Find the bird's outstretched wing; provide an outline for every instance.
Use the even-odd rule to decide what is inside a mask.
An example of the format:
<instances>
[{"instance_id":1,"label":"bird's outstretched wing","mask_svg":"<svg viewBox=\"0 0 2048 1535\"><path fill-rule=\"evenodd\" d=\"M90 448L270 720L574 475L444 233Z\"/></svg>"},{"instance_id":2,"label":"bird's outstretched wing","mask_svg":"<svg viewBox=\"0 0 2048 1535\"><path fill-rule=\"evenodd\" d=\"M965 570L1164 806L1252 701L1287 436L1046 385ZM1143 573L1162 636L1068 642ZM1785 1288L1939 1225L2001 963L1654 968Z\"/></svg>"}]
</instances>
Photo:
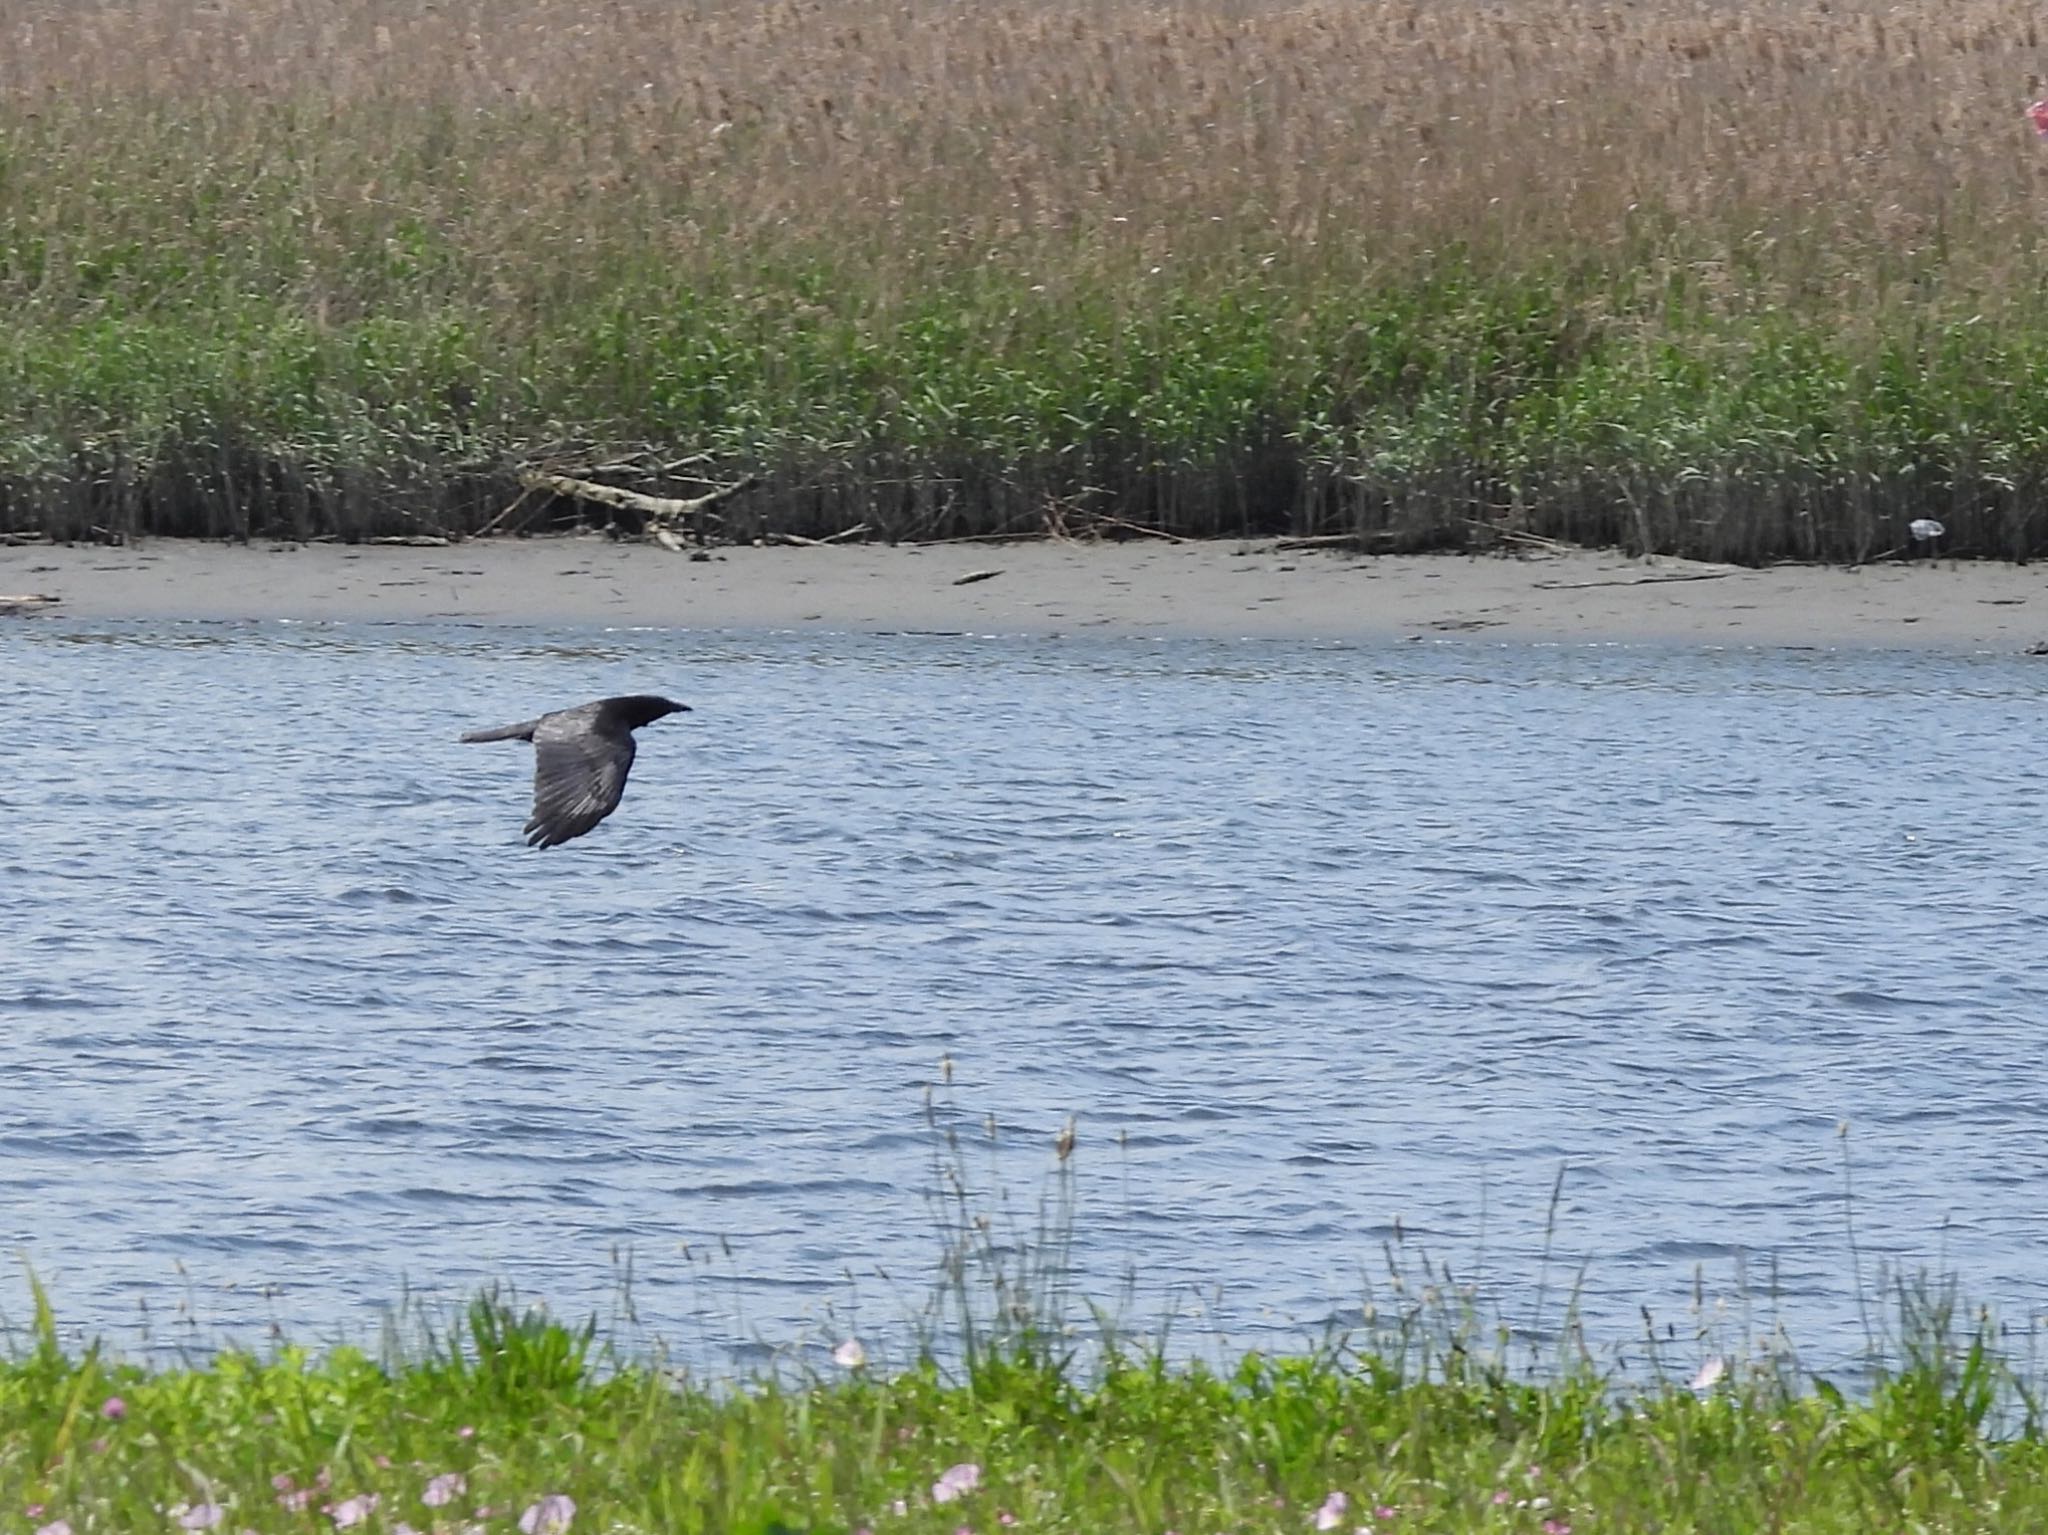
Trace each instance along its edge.
<instances>
[{"instance_id":1,"label":"bird's outstretched wing","mask_svg":"<svg viewBox=\"0 0 2048 1535\"><path fill-rule=\"evenodd\" d=\"M522 740L531 740L540 722L536 719L502 727L474 730L463 733L460 737L461 743L476 743L515 739Z\"/></svg>"},{"instance_id":2,"label":"bird's outstretched wing","mask_svg":"<svg viewBox=\"0 0 2048 1535\"><path fill-rule=\"evenodd\" d=\"M535 734L536 756L534 809L524 828L530 846L549 848L588 832L618 806L636 751L630 731L606 731L587 727L556 732L548 730L545 720Z\"/></svg>"}]
</instances>

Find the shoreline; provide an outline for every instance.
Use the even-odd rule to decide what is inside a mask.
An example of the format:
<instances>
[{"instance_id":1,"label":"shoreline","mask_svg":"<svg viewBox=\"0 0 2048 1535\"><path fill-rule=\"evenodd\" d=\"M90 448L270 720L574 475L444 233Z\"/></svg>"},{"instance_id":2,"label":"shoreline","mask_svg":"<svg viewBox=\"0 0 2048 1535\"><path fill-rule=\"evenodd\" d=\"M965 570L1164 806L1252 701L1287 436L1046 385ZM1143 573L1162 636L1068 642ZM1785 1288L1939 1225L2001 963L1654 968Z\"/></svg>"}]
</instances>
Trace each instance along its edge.
<instances>
[{"instance_id":1,"label":"shoreline","mask_svg":"<svg viewBox=\"0 0 2048 1535\"><path fill-rule=\"evenodd\" d=\"M130 621L262 621L648 627L877 633L907 629L1015 635L1381 641L1459 637L1507 641L2021 652L2048 639L2048 578L2034 567L1990 562L1744 568L1582 549L1519 555L1384 555L1278 550L1268 541L722 547L702 561L644 544L566 535L428 547L334 544L245 546L153 539L122 546L26 545L0 547L0 617Z\"/></svg>"}]
</instances>

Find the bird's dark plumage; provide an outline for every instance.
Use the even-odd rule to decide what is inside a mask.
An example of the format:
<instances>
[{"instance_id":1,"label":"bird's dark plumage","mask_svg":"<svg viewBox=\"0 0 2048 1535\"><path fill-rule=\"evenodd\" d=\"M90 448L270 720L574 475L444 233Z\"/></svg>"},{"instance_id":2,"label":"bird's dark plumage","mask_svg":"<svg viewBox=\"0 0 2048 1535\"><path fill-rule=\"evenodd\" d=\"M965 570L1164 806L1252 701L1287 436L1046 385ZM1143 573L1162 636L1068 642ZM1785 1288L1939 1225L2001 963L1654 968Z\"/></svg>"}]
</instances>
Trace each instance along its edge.
<instances>
[{"instance_id":1,"label":"bird's dark plumage","mask_svg":"<svg viewBox=\"0 0 2048 1535\"><path fill-rule=\"evenodd\" d=\"M531 847L552 847L588 832L618 806L635 753L634 729L676 712L688 712L688 706L650 694L609 698L550 713L513 725L464 733L462 742L484 742L513 739L532 741L536 748L534 808L523 830Z\"/></svg>"}]
</instances>

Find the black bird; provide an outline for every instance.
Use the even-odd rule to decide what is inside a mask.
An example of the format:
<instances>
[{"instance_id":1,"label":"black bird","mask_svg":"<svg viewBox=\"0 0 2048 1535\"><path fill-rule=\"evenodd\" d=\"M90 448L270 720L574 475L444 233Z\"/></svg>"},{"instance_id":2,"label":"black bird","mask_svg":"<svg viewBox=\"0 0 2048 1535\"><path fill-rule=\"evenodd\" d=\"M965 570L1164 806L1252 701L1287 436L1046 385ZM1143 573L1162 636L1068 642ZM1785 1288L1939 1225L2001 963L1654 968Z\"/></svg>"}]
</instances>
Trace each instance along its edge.
<instances>
[{"instance_id":1,"label":"black bird","mask_svg":"<svg viewBox=\"0 0 2048 1535\"><path fill-rule=\"evenodd\" d=\"M459 739L467 743L516 739L532 741L536 748L534 812L523 828L530 846L549 848L588 832L618 806L636 750L633 730L675 712L689 712L688 706L656 695L629 695L595 701L508 726L467 732Z\"/></svg>"}]
</instances>

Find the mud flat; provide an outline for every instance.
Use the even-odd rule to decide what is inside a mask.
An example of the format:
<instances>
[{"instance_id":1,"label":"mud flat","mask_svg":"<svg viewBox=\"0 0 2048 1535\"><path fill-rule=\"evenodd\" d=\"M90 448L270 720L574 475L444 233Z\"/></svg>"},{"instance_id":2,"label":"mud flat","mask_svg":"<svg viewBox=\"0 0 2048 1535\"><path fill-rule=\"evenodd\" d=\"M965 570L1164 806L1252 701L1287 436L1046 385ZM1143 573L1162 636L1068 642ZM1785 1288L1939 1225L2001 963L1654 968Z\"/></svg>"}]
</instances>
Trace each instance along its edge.
<instances>
[{"instance_id":1,"label":"mud flat","mask_svg":"<svg viewBox=\"0 0 2048 1535\"><path fill-rule=\"evenodd\" d=\"M1360 639L1462 636L1535 641L2022 650L2048 639L2048 576L2036 567L1986 563L1747 569L1585 550L1517 557L1369 557L1232 542L727 548L703 560L587 536L422 547L237 545L161 540L124 547L26 546L0 549L0 592L15 615L120 620L432 621L874 632L919 629L997 633Z\"/></svg>"}]
</instances>

